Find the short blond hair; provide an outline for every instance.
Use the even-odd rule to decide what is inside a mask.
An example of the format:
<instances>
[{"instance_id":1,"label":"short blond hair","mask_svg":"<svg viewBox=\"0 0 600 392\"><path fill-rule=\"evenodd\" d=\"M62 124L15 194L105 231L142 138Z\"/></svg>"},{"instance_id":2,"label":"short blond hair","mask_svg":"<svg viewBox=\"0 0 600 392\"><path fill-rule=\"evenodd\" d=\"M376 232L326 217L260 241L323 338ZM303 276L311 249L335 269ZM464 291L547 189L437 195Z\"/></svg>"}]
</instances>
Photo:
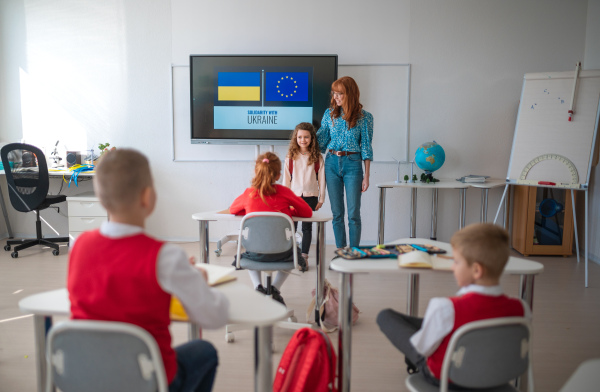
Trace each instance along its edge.
<instances>
[{"instance_id":1,"label":"short blond hair","mask_svg":"<svg viewBox=\"0 0 600 392\"><path fill-rule=\"evenodd\" d=\"M485 276L491 278L499 278L501 275L508 260L510 252L509 243L509 236L506 230L497 225L489 223L475 223L468 226L454 234L450 241L452 247L460 252L470 266L476 262L483 266Z\"/></svg>"},{"instance_id":2,"label":"short blond hair","mask_svg":"<svg viewBox=\"0 0 600 392\"><path fill-rule=\"evenodd\" d=\"M110 212L120 212L130 207L138 199L145 188L153 185L149 163L146 157L138 151L131 149L118 149L105 152L95 168L96 174L94 178L94 185L96 194L99 198L103 206Z\"/></svg>"}]
</instances>

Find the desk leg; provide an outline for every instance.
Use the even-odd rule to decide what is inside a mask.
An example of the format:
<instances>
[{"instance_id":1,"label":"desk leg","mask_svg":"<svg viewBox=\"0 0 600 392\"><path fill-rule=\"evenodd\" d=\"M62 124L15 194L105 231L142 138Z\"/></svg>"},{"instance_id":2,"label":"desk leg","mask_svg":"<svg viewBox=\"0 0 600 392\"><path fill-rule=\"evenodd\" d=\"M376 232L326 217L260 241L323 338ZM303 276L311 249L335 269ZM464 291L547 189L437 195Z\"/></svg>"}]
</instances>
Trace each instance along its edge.
<instances>
[{"instance_id":1,"label":"desk leg","mask_svg":"<svg viewBox=\"0 0 600 392\"><path fill-rule=\"evenodd\" d=\"M407 291L407 314L411 316L418 317L418 308L419 286L419 274L413 274L408 274Z\"/></svg>"},{"instance_id":2,"label":"desk leg","mask_svg":"<svg viewBox=\"0 0 600 392\"><path fill-rule=\"evenodd\" d=\"M52 324L52 318L41 315L34 315L33 319L34 323L35 348L36 356L37 388L38 392L42 392L45 391L45 387L47 375L46 350L46 339L47 327L49 328Z\"/></svg>"},{"instance_id":3,"label":"desk leg","mask_svg":"<svg viewBox=\"0 0 600 392\"><path fill-rule=\"evenodd\" d=\"M378 232L378 244L384 244L384 239L385 217L385 208L386 188L380 187L379 207L379 211Z\"/></svg>"},{"instance_id":4,"label":"desk leg","mask_svg":"<svg viewBox=\"0 0 600 392\"><path fill-rule=\"evenodd\" d=\"M265 392L272 391L272 332L273 326L255 327L255 386L254 390L257 392Z\"/></svg>"},{"instance_id":5,"label":"desk leg","mask_svg":"<svg viewBox=\"0 0 600 392\"><path fill-rule=\"evenodd\" d=\"M8 233L9 238L13 238L13 234L5 203L5 201L2 190L0 188L0 204L6 225Z\"/></svg>"},{"instance_id":6,"label":"desk leg","mask_svg":"<svg viewBox=\"0 0 600 392\"><path fill-rule=\"evenodd\" d=\"M519 297L528 304L531 310L533 311L533 303L534 281L534 275L530 274L526 275L521 275L520 280Z\"/></svg>"},{"instance_id":7,"label":"desk leg","mask_svg":"<svg viewBox=\"0 0 600 392\"><path fill-rule=\"evenodd\" d=\"M489 193L489 188L485 188L481 190L481 207L480 218L480 222L487 222L488 199Z\"/></svg>"},{"instance_id":8,"label":"desk leg","mask_svg":"<svg viewBox=\"0 0 600 392\"><path fill-rule=\"evenodd\" d=\"M324 282L326 264L325 259L325 222L317 222L317 235L316 252L317 250L316 265L317 270L316 273L317 277L316 281L315 308L315 321L318 326L320 326L319 310L323 300Z\"/></svg>"},{"instance_id":9,"label":"desk leg","mask_svg":"<svg viewBox=\"0 0 600 392\"><path fill-rule=\"evenodd\" d=\"M431 221L431 228L430 239L433 240L437 240L437 223L438 201L438 189L433 187L432 192L432 198Z\"/></svg>"},{"instance_id":10,"label":"desk leg","mask_svg":"<svg viewBox=\"0 0 600 392\"><path fill-rule=\"evenodd\" d=\"M201 220L199 223L199 232L200 254L200 262L208 264L209 262L209 221L205 221Z\"/></svg>"},{"instance_id":11,"label":"desk leg","mask_svg":"<svg viewBox=\"0 0 600 392\"><path fill-rule=\"evenodd\" d=\"M338 332L338 392L350 392L351 367L351 345L352 323L352 306L353 300L352 296L353 284L353 275L346 273L340 273L340 291L341 295L339 303L338 313L338 323L339 327Z\"/></svg>"},{"instance_id":12,"label":"desk leg","mask_svg":"<svg viewBox=\"0 0 600 392\"><path fill-rule=\"evenodd\" d=\"M459 189L459 203L460 201L459 208L459 229L460 229L464 228L465 224L466 196L466 189Z\"/></svg>"},{"instance_id":13,"label":"desk leg","mask_svg":"<svg viewBox=\"0 0 600 392\"><path fill-rule=\"evenodd\" d=\"M191 322L189 323L188 324L188 341L192 341L194 340L201 339L202 337L201 329L199 325L195 323Z\"/></svg>"},{"instance_id":14,"label":"desk leg","mask_svg":"<svg viewBox=\"0 0 600 392\"><path fill-rule=\"evenodd\" d=\"M416 220L417 198L417 188L412 188L411 191L411 202L410 223L410 238L416 238Z\"/></svg>"}]
</instances>

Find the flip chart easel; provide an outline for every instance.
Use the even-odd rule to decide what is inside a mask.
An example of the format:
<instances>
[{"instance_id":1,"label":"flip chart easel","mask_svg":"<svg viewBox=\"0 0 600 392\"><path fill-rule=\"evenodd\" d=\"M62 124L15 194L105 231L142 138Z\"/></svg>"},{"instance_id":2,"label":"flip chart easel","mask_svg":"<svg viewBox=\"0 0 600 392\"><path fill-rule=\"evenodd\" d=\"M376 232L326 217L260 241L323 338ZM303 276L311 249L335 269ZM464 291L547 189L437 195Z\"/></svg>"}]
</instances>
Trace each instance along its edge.
<instances>
[{"instance_id":1,"label":"flip chart easel","mask_svg":"<svg viewBox=\"0 0 600 392\"><path fill-rule=\"evenodd\" d=\"M506 181L506 185L500 204L504 201L509 185L513 184L566 189L570 189L574 201L574 190L585 191L585 287L588 287L588 258L587 254L588 232L588 187L600 117L600 70L591 70L581 71L579 62L574 71L562 72L531 73L525 74L510 160ZM579 249L577 239L577 224L575 219L575 233L578 259L579 263ZM499 208L494 223L498 218ZM573 207L574 220L575 211Z\"/></svg>"}]
</instances>

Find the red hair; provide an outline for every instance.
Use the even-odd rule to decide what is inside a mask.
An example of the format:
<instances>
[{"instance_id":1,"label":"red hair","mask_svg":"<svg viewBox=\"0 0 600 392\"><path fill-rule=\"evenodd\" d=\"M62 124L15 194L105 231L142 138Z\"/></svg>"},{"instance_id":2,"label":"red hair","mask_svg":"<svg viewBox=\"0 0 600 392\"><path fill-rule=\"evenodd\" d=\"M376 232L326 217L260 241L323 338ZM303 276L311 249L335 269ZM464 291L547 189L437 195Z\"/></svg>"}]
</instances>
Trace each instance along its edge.
<instances>
[{"instance_id":1,"label":"red hair","mask_svg":"<svg viewBox=\"0 0 600 392\"><path fill-rule=\"evenodd\" d=\"M336 118L340 118L342 109L343 109L343 118L348 124L348 128L354 128L362 115L362 110L363 106L360 102L360 92L357 84L354 79L348 76L344 76L333 82L332 87L332 92L336 92L344 94L342 105L338 107L332 93L330 104L332 122Z\"/></svg>"},{"instance_id":2,"label":"red hair","mask_svg":"<svg viewBox=\"0 0 600 392\"><path fill-rule=\"evenodd\" d=\"M255 170L255 175L252 181L252 186L256 191L256 192L263 202L266 202L264 197L276 193L276 189L274 185L281 171L281 162L277 155L271 152L266 152L266 153L259 155L256 161ZM251 195L255 194L253 191Z\"/></svg>"}]
</instances>

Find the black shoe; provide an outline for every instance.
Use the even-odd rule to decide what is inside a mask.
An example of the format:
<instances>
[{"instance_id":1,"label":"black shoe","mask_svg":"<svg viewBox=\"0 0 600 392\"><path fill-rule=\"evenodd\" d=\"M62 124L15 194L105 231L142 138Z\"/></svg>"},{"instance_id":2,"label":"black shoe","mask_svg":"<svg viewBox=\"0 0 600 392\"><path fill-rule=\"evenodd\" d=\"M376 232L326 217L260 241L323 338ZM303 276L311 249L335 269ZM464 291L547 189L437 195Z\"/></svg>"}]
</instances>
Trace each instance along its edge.
<instances>
[{"instance_id":1,"label":"black shoe","mask_svg":"<svg viewBox=\"0 0 600 392\"><path fill-rule=\"evenodd\" d=\"M308 267L307 262L304 257L300 256L298 258L298 265L297 267L299 271L304 272L308 271Z\"/></svg>"},{"instance_id":2,"label":"black shoe","mask_svg":"<svg viewBox=\"0 0 600 392\"><path fill-rule=\"evenodd\" d=\"M281 295L280 291L275 287L273 286L271 286L272 296L273 299L279 302L285 306L287 306L286 305L282 296ZM259 287L261 287L260 285Z\"/></svg>"},{"instance_id":3,"label":"black shoe","mask_svg":"<svg viewBox=\"0 0 600 392\"><path fill-rule=\"evenodd\" d=\"M418 373L419 371L418 367L405 357L405 363L407 366L407 373L410 374Z\"/></svg>"},{"instance_id":4,"label":"black shoe","mask_svg":"<svg viewBox=\"0 0 600 392\"><path fill-rule=\"evenodd\" d=\"M256 287L255 290L265 295L266 295L266 289L261 285L263 284L258 284L260 285Z\"/></svg>"}]
</instances>

